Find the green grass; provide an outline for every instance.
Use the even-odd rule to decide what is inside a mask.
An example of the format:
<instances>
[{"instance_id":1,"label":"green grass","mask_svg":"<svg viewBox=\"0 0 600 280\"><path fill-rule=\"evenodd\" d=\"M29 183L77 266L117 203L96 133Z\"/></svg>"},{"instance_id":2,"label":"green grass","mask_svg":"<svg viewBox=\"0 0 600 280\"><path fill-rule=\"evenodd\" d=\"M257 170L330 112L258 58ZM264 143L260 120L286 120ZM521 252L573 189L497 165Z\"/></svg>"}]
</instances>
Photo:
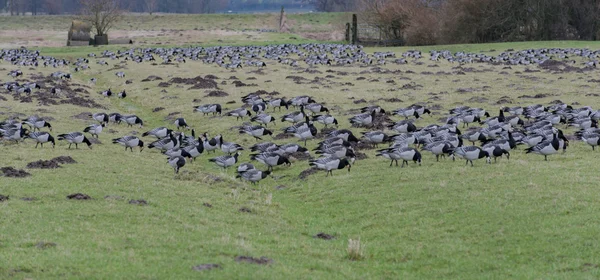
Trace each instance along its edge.
<instances>
[{"instance_id":1,"label":"green grass","mask_svg":"<svg viewBox=\"0 0 600 280\"><path fill-rule=\"evenodd\" d=\"M249 146L256 141L229 129L241 123L228 117L207 117L192 113L193 98L206 103L219 102L230 110L240 105L240 97L256 90L278 91L289 97L308 93L328 105L343 127L348 127L349 109L361 107L352 101L363 98L391 110L421 101L444 108L417 122L418 127L434 123L450 109L461 104L483 107L495 114L500 105L494 103L506 95L517 105L546 104L557 98L567 103L577 102L598 108L597 98L585 94L596 93L596 85L586 82L595 77L597 72L554 74L544 72L517 74L526 68L468 64L477 70L492 69L488 72L453 75L408 74L404 71L452 72L456 64L442 63L434 69L427 60L424 65L385 65L389 70L402 70L401 74L361 73L369 67L318 67L322 74L297 74L295 69L270 63L263 76L248 72L254 69L231 71L198 62L170 66L127 63L125 71L132 84L114 78L114 73L91 62L91 71L75 74L73 83L87 84L89 77L98 77L98 84L91 89L91 97L115 112L136 114L146 121L143 129L109 125L93 149L68 150L64 142L54 148L34 149L31 142L0 145L1 165L22 168L29 162L64 155L72 156L79 163L52 170L27 170L33 176L22 179L0 178L0 193L12 197L0 205L0 278L187 279L191 278L226 279L508 279L597 279L600 275L597 213L600 209L596 156L586 144L573 140L566 154L552 155L546 163L541 156L525 154L522 148L491 166L479 161L472 167L449 160L436 161L429 153L424 153L423 166L388 167L389 162L375 156L374 150L366 151L368 158L356 163L349 174L343 169L326 178L323 172L298 181L297 175L309 167L305 161L294 162L292 166L275 168L275 175L254 186L237 181L233 170L222 171L202 156L182 169L183 174L175 177L164 156L153 150L125 152L122 147L111 144L109 139L169 124L163 117L172 112L180 112L198 132L222 133L226 140ZM55 117L53 134L81 130L91 122L70 118L76 114L101 110L64 105L47 107L14 101L8 95L8 101L0 104L3 119L15 112ZM219 87L231 95L224 98L207 98L204 91L170 86L164 94L155 82L139 82L150 74L165 78L214 74L229 83ZM591 42L535 42L526 43L447 46L453 50L481 50L534 47L597 46ZM284 77L292 74L308 77L335 75L323 84L299 85ZM130 97L124 100L102 98L95 93L110 86L115 90L126 89ZM275 263L265 266L234 262L236 255L272 258ZM362 257L353 262L349 256L349 239L360 240ZM65 49L45 49L54 55L75 56L103 48L78 48L74 55ZM78 191L94 197L92 201L70 201L64 197ZM227 78L233 75L259 87L234 87ZM224 268L200 272L192 270L193 265L217 263ZM422 85L421 89L388 91L410 82ZM478 88L489 86L488 91L457 93L457 88ZM518 99L519 95L556 94L542 99ZM337 237L331 241L311 237L321 231ZM26 74L40 72L47 74L58 69L22 69ZM128 205L129 199L146 199L148 206ZM394 97L404 100L400 103L386 103L375 99ZM366 49L370 52L385 50L399 53L407 48ZM56 247L37 248L39 241L56 243ZM471 97L488 98L484 103L468 102ZM346 76L324 72L329 69L350 73ZM16 68L2 62L3 72ZM152 109L159 106L167 109L153 114ZM36 201L22 201L21 197L36 197ZM317 141L309 141L309 148L314 148ZM252 213L237 211L244 206ZM249 160L245 151L241 161ZM237 104L224 105L233 99ZM222 179L215 183L211 176ZM357 81L360 75L368 80ZM384 82L394 79L395 85Z\"/></svg>"}]
</instances>

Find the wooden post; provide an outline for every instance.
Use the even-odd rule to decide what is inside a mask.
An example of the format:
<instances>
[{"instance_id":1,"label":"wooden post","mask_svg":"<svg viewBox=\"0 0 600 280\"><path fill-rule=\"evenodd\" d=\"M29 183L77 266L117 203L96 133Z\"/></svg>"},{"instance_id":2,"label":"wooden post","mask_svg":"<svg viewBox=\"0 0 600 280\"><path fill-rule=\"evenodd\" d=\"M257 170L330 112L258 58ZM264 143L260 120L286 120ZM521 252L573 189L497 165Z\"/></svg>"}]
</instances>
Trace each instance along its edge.
<instances>
[{"instance_id":1,"label":"wooden post","mask_svg":"<svg viewBox=\"0 0 600 280\"><path fill-rule=\"evenodd\" d=\"M352 44L355 45L357 44L358 40L357 15L355 14L353 14L352 19Z\"/></svg>"},{"instance_id":2,"label":"wooden post","mask_svg":"<svg viewBox=\"0 0 600 280\"><path fill-rule=\"evenodd\" d=\"M350 23L346 23L345 37L345 41L349 43L351 41L350 36L351 36L350 29L351 31Z\"/></svg>"}]
</instances>

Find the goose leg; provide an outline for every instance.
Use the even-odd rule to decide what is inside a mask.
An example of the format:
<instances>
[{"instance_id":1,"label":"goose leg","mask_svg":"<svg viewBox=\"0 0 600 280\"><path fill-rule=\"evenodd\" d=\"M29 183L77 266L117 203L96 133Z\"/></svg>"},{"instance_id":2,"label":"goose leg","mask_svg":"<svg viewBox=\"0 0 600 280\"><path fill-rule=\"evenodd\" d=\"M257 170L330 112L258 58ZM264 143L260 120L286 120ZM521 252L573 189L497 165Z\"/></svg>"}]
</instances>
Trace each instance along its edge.
<instances>
[{"instance_id":1,"label":"goose leg","mask_svg":"<svg viewBox=\"0 0 600 280\"><path fill-rule=\"evenodd\" d=\"M471 165L473 168L473 162L474 161L470 160Z\"/></svg>"}]
</instances>

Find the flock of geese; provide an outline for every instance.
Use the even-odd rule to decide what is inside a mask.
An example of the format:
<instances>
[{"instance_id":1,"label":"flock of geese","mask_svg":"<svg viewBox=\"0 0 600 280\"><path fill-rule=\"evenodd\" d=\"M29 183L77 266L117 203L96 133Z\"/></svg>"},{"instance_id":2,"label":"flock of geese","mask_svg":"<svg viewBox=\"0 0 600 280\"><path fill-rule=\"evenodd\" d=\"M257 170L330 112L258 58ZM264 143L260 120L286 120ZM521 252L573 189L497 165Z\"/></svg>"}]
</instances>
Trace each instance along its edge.
<instances>
[{"instance_id":1,"label":"flock of geese","mask_svg":"<svg viewBox=\"0 0 600 280\"><path fill-rule=\"evenodd\" d=\"M440 157L461 158L468 164L483 158L491 165L491 158L510 157L510 152L520 145L526 146L526 153L542 154L545 160L551 155L567 149L569 141L559 127L563 125L580 129L574 136L594 148L600 144L600 130L597 125L600 113L589 107L575 108L566 104L543 105L539 104L523 107L504 107L497 112L489 112L482 108L463 106L451 109L445 123L418 127L415 121L432 112L426 107L416 104L401 108L391 109L375 105L359 108L361 113L347 119L353 128L364 129L358 136L349 128L339 128L338 118L323 104L313 97L304 95L291 98L269 98L256 94L242 96L243 107L224 112L221 104L205 104L193 107L194 112L233 118L239 123L238 132L260 141L249 147L225 140L221 133L211 137L206 133L198 135L184 118L178 118L171 125L152 128L140 136L130 135L112 139L112 143L120 145L132 153L134 148L160 150L176 174L185 166L204 154L215 154L207 161L225 169L237 165L237 176L254 184L267 177L282 166L290 166L293 157L307 156L311 167L326 171L326 176L333 175L334 170L345 169L349 172L357 157L357 145L367 143L378 150L376 155L389 160L390 166L402 159L402 167L412 162L421 165L424 152L432 153L438 162ZM393 53L366 54L360 46L320 44L233 47L151 48L112 52L103 51L99 65L108 65L107 60L156 61L155 55L161 57L166 63L199 60L228 67L253 61L252 65L266 66L260 59L275 60L284 64L292 53L309 65L367 63L366 59L382 60L391 59L399 63ZM79 131L60 134L54 139L51 123L37 116L31 116L25 119L8 119L0 122L0 137L5 141L18 143L29 138L36 143L36 147L63 141L78 149L78 144L85 144L91 149L93 145L88 137L99 138L107 125L144 126L144 121L139 116L99 112L89 116L94 123ZM506 52L490 59L482 54L455 53L432 51L429 59L436 61L442 59L461 62L499 62L510 63L515 59L536 63L556 56L564 59L569 55L585 57L593 62L600 53L582 49L540 49L515 52ZM35 66L68 67L72 63L66 60L42 56L38 51L18 50L0 50L0 59L16 65ZM275 132L270 123L282 122L291 124L280 131L296 138L296 142L278 144L262 139L273 136ZM2 84L9 93L26 88L30 90L42 89L41 85L31 82L20 84L14 80ZM91 54L74 62L77 72L89 68L89 59L97 56ZM398 121L387 123L385 130L373 130L374 124L395 115ZM420 59L423 55L417 51L402 53L402 59ZM239 162L243 150L251 151L250 162ZM59 71L51 76L60 79L70 79L70 74ZM12 70L7 75L13 78L24 76L21 70ZM312 151L307 148L308 141L321 140ZM317 126L337 128L320 134ZM259 162L266 170L259 169L252 162ZM116 77L125 78L125 72L117 72ZM216 156L218 149L223 155ZM320 157L311 157L311 152ZM388 147L379 149L380 144Z\"/></svg>"}]
</instances>

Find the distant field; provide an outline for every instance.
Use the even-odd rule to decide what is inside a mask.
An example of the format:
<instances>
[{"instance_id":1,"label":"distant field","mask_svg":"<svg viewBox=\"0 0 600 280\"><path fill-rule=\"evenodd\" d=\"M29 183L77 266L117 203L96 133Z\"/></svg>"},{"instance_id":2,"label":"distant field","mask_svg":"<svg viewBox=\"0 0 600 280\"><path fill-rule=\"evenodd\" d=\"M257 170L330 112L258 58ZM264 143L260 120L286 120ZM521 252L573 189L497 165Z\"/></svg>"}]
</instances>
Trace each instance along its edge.
<instances>
[{"instance_id":1,"label":"distant field","mask_svg":"<svg viewBox=\"0 0 600 280\"><path fill-rule=\"evenodd\" d=\"M290 28L290 33L277 33L271 31L279 31L279 14L241 14L233 15L217 14L205 15L159 14L153 15L127 14L109 33L110 38L132 38L137 45L166 45L189 44L201 45L212 44L230 44L267 42L286 43L296 43L308 40L340 41L344 39L344 24L350 20L350 15L345 13L305 13L301 14L288 14L288 24ZM66 44L67 33L74 16L0 16L0 47L17 47L21 46L36 47L60 47Z\"/></svg>"},{"instance_id":2,"label":"distant field","mask_svg":"<svg viewBox=\"0 0 600 280\"><path fill-rule=\"evenodd\" d=\"M552 73L534 66L435 63L425 59L405 65L289 67L269 60L267 67L258 73L254 67L230 70L198 62L150 65L108 60L110 66L99 66L91 59L91 70L75 73L71 68L16 67L0 61L0 81L8 81L7 71L21 68L27 80L59 70L74 73L70 87L90 91L85 96L107 109L64 104L43 106L35 96L31 101L14 98L0 88L0 119L37 114L51 120L54 134L81 130L93 121L85 115L103 111L137 115L145 120L144 128L109 124L92 149L67 150L67 145L60 141L55 148L34 149L32 142L0 144L0 167L13 166L33 174L25 178L0 178L0 194L11 198L0 205L0 278L203 279L556 279L597 279L600 275L600 247L597 216L600 209L598 158L589 146L573 139L567 153L550 156L547 163L538 155L525 154L522 148L512 151L510 160L502 159L489 166L478 160L473 167L446 159L437 162L429 152L423 152L423 165L404 168L388 167L389 161L376 157L374 148L360 150L367 158L356 162L350 173L341 170L326 178L323 171L301 180L297 176L309 167L305 160L294 161L291 167L275 167L275 178L266 178L257 187L236 180L234 170L223 171L207 160L222 153L203 155L182 169L182 175L174 176L163 155L154 150L125 152L121 146L110 144L111 139L161 126L172 127L173 118L183 116L198 133L223 134L226 140L248 147L257 142L249 136L238 134L235 128L243 122L231 117L194 114L191 106L207 103L221 103L226 111L241 106L240 97L258 90L275 91L288 98L306 94L325 104L340 122L340 128L350 128L349 119L363 106L377 103L389 111L420 102L433 111L415 123L420 127L434 123L442 124L449 109L463 105L483 107L496 116L500 107L550 103L556 100L578 107L588 105L598 109L598 71ZM600 48L598 42L534 42L422 47L423 52L432 49L494 53L510 49L549 47L577 47ZM210 75L218 76L219 89L229 94L225 97L206 97L210 90L189 89L190 85L158 85L173 78ZM51 170L26 169L27 163L59 156L72 156L78 163ZM106 48L41 48L44 54L74 59ZM364 248L362 261L348 260L349 239L359 239ZM135 29L135 21L145 29L160 29L158 22L143 16L131 18L132 27L121 25L116 29ZM266 257L274 261L267 266L235 262L236 256ZM319 30L324 19L317 15L298 15L297 21ZM126 99L104 98L97 93L110 87L114 92L125 88L129 95ZM238 31L245 22L270 21L254 15L235 20L230 24ZM70 201L65 196L79 192L92 196L92 201ZM391 51L399 55L410 48L366 48L366 52ZM211 263L218 264L223 268L196 272L192 266ZM169 30L194 28L190 15L185 26L171 26ZM146 199L148 206L129 205L131 199ZM312 237L321 232L335 236L331 241ZM278 121L273 128L277 136L286 125ZM24 22L12 22L12 30L23 30ZM141 82L150 75L162 77L161 81ZM570 138L576 129L559 126ZM47 18L55 30L62 29L54 18ZM282 144L297 140L264 138ZM115 71L125 71L126 79L116 79ZM235 87L234 80L255 86ZM249 161L249 151L243 152L241 162ZM311 140L307 148L314 149L318 140ZM95 86L88 82L91 77L99 78ZM358 135L366 129L351 128ZM304 77L298 84L291 76ZM583 60L573 57L578 68ZM114 51L128 46L110 46ZM394 122L403 118L391 116Z\"/></svg>"}]
</instances>

